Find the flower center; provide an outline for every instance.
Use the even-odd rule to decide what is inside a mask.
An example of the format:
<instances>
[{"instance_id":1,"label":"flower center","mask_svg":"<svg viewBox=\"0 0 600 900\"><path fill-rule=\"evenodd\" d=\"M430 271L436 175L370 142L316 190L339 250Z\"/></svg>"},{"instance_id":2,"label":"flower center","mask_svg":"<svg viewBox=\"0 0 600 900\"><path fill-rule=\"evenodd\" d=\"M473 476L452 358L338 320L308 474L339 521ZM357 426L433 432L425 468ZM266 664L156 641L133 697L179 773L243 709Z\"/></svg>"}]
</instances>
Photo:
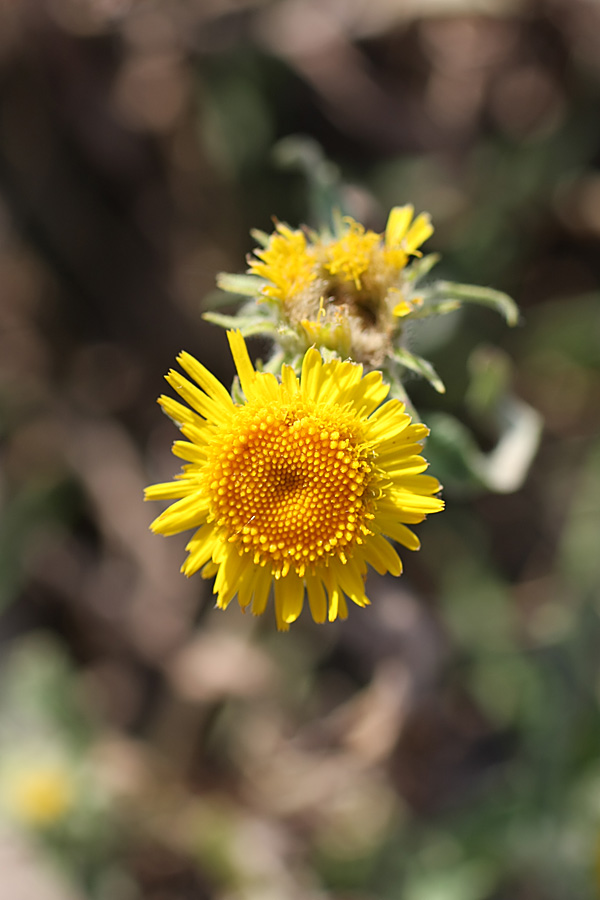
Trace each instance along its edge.
<instances>
[{"instance_id":1,"label":"flower center","mask_svg":"<svg viewBox=\"0 0 600 900\"><path fill-rule=\"evenodd\" d=\"M292 567L301 575L308 569L327 564L330 557L339 556L344 562L348 551L370 533L366 523L370 519L372 468L367 458L368 451L358 432L356 420L341 408L324 407L298 400L270 408L240 407L234 425L214 444L210 486L213 503L212 517L224 529L229 541L238 543L240 552L253 552L255 564L270 565L275 577L285 576Z\"/></svg>"}]
</instances>

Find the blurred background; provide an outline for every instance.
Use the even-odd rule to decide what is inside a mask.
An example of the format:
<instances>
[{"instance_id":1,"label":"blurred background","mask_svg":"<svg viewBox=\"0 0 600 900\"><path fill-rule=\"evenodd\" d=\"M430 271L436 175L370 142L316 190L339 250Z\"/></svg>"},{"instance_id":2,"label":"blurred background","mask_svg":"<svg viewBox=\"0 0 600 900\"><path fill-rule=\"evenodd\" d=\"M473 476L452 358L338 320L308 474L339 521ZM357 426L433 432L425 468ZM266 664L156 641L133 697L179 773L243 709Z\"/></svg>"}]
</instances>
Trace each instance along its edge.
<instances>
[{"instance_id":1,"label":"blurred background","mask_svg":"<svg viewBox=\"0 0 600 900\"><path fill-rule=\"evenodd\" d=\"M586 0L0 0L0 895L17 900L594 900L600 888L600 2ZM407 203L432 214L436 231L427 248L442 253L441 276L507 290L522 307L522 323L512 330L491 310L470 307L410 333L411 346L432 360L449 389L443 397L415 378L406 384L415 406L434 432L427 453L445 486L447 511L420 526L421 553L406 554L402 579L370 578L371 609L351 609L348 621L316 627L305 613L288 635L276 634L272 612L257 621L238 610L214 611L209 583L179 575L186 536L162 539L147 530L159 507L141 504L144 484L170 479L179 468L169 449L177 431L154 404L177 352L184 347L230 384L232 369L224 333L200 317L216 301L215 274L244 271L252 226L271 231L273 219L319 226L336 203L375 230L383 230L390 206Z\"/></svg>"}]
</instances>

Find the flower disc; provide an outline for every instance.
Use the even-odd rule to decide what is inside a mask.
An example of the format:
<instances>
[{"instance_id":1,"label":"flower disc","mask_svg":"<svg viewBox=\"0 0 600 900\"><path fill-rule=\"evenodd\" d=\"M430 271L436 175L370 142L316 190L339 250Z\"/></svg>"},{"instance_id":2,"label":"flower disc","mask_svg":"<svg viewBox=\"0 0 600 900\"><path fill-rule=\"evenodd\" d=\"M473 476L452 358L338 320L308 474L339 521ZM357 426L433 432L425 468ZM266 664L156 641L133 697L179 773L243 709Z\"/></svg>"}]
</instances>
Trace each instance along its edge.
<instances>
[{"instance_id":1,"label":"flower disc","mask_svg":"<svg viewBox=\"0 0 600 900\"><path fill-rule=\"evenodd\" d=\"M211 479L208 488L214 497L212 513L231 541L237 542L243 552L252 552L254 564L267 565L275 577L285 576L291 567L300 575L334 555L340 556L369 532L366 523L372 503L370 489L374 476L360 427L341 411L297 398L272 408L246 406L239 410L227 434L219 437L211 451L208 469Z\"/></svg>"}]
</instances>

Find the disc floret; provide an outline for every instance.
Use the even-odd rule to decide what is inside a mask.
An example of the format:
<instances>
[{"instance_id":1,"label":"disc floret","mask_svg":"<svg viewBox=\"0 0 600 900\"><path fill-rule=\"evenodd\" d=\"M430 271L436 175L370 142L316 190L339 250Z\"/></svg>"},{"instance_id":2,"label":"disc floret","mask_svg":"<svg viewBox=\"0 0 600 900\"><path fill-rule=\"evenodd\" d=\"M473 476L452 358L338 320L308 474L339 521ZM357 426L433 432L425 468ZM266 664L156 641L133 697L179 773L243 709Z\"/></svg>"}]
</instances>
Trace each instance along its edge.
<instances>
[{"instance_id":1,"label":"disc floret","mask_svg":"<svg viewBox=\"0 0 600 900\"><path fill-rule=\"evenodd\" d=\"M369 454L360 429L339 411L330 411L323 405L288 399L274 408L248 406L239 410L228 433L211 447L207 469L211 473L207 486L214 496L213 509L209 518L215 518L230 543L237 544L241 552L251 553L255 564L269 567L275 578L285 577L291 566L300 577L308 570L314 574L316 565L326 565L329 557L336 555L340 558L371 533L367 525L376 475L368 458Z\"/></svg>"}]
</instances>

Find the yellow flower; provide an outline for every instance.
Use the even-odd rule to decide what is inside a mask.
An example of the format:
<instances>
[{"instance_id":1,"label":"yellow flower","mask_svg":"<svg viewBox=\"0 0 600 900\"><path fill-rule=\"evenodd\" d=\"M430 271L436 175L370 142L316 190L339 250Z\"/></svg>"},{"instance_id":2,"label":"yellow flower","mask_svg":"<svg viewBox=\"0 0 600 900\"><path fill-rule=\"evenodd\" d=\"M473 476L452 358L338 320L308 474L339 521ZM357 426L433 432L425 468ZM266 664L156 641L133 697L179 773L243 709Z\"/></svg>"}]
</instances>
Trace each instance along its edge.
<instances>
[{"instance_id":1,"label":"yellow flower","mask_svg":"<svg viewBox=\"0 0 600 900\"><path fill-rule=\"evenodd\" d=\"M304 233L300 231L295 231L278 222L275 233L271 236L267 248L254 252L259 260L250 260L251 271L267 280L263 293L266 296L283 301L306 290L316 277L315 268L315 254L313 249L308 247Z\"/></svg>"},{"instance_id":2,"label":"yellow flower","mask_svg":"<svg viewBox=\"0 0 600 900\"><path fill-rule=\"evenodd\" d=\"M49 763L47 764L36 764L16 769L12 772L8 789L9 806L14 817L23 823L32 827L47 827L63 819L71 806L73 799L73 780L65 767Z\"/></svg>"},{"instance_id":3,"label":"yellow flower","mask_svg":"<svg viewBox=\"0 0 600 900\"><path fill-rule=\"evenodd\" d=\"M317 324L320 333L334 336L340 314L346 319L351 336L350 351L351 357L372 367L380 367L390 351L392 337L399 325L398 320L410 314L421 302L421 298L414 296L404 272L412 257L421 255L418 248L434 232L429 216L421 213L413 222L414 208L408 205L392 209L383 235L367 229L350 217L343 219L338 236L299 231L278 223L275 231L266 241L266 246L249 259L249 273L263 278L260 296L278 301L283 320L294 327L302 338L310 337L313 331L309 323ZM330 347L340 355L347 355L344 347Z\"/></svg>"},{"instance_id":4,"label":"yellow flower","mask_svg":"<svg viewBox=\"0 0 600 900\"><path fill-rule=\"evenodd\" d=\"M389 390L378 371L363 376L362 365L334 360L325 363L316 349L310 348L304 356L300 378L285 364L280 376L254 371L241 333L231 331L227 334L246 402L237 405L217 379L189 354L181 353L177 360L195 384L171 370L166 379L192 409L166 396L159 400L166 413L178 424L187 441L176 441L172 452L188 462L175 481L147 488L146 499L177 500L152 523L153 531L168 535L195 528L182 570L188 576L201 569L204 577L215 576L214 589L219 607L225 608L237 593L239 605L262 615L273 586L277 627L284 631L301 614L305 593L316 623L347 616L346 596L361 607L368 604L364 584L368 563L381 573L401 574L402 564L388 538L416 551L420 543L408 526L443 508L437 479L423 474L427 464L420 454L427 427L412 423L399 400L384 401Z\"/></svg>"},{"instance_id":5,"label":"yellow flower","mask_svg":"<svg viewBox=\"0 0 600 900\"><path fill-rule=\"evenodd\" d=\"M392 265L400 266L406 263L408 255L422 255L418 249L433 233L433 228L429 215L421 213L413 222L414 209L412 205L393 208L389 215L385 233L385 248L388 261ZM404 254L405 259L404 263L401 262L402 256L393 256L399 253Z\"/></svg>"}]
</instances>

